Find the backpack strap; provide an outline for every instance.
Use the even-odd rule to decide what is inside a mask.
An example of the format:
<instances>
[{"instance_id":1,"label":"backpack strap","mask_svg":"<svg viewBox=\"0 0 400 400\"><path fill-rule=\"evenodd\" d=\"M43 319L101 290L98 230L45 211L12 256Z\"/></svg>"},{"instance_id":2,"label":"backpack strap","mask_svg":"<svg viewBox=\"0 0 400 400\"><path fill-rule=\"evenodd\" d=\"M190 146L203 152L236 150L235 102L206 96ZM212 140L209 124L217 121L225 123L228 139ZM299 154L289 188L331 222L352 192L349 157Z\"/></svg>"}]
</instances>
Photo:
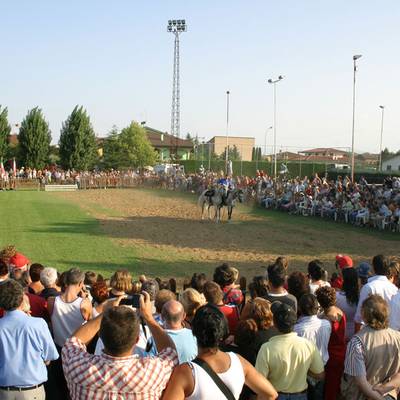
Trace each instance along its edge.
<instances>
[{"instance_id":1,"label":"backpack strap","mask_svg":"<svg viewBox=\"0 0 400 400\"><path fill-rule=\"evenodd\" d=\"M199 358L195 358L192 362L198 365L206 372L216 385L221 391L223 393L227 400L236 400L235 397L231 391L210 366L203 360Z\"/></svg>"}]
</instances>

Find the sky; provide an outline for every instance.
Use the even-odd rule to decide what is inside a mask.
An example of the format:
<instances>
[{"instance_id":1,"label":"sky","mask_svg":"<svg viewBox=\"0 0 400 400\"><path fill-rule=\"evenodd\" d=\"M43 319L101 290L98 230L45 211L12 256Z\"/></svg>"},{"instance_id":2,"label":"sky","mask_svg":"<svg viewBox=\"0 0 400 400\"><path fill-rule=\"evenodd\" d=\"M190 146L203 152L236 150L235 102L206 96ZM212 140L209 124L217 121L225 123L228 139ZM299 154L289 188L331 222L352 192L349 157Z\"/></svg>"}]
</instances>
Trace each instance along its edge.
<instances>
[{"instance_id":1,"label":"sky","mask_svg":"<svg viewBox=\"0 0 400 400\"><path fill-rule=\"evenodd\" d=\"M400 1L338 0L332 2L315 0L250 1L239 0L199 1L177 0L84 0L0 0L0 31L2 60L0 64L0 104L8 107L10 124L19 123L31 108L39 105L49 123L54 143L58 141L62 123L77 103L87 109L97 136L106 136L114 124L121 129L133 121L146 121L149 126L164 131L170 131L173 59L173 35L166 31L168 19L187 19L188 31L181 36L181 137L188 132L202 140L226 133L226 91L230 90L230 135L255 137L257 145L272 145L272 132L266 128L273 125L273 91L267 80L283 74L284 79L277 84L277 115L276 128L278 148L295 151L309 147L329 147L348 148L351 144L353 64L352 55L363 54L358 61L355 142L356 151L379 152L381 117L380 105L385 105L384 133L383 146L396 151L400 149Z\"/></svg>"}]
</instances>

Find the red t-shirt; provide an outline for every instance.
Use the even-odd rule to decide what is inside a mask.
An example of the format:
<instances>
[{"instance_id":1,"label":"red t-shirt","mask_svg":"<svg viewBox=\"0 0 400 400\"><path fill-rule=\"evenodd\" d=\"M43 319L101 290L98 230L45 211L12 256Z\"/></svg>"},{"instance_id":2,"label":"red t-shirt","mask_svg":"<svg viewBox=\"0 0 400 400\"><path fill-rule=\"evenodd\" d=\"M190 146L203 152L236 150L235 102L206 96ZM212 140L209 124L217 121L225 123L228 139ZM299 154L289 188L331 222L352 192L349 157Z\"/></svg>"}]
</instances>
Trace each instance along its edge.
<instances>
[{"instance_id":1,"label":"red t-shirt","mask_svg":"<svg viewBox=\"0 0 400 400\"><path fill-rule=\"evenodd\" d=\"M30 293L27 292L25 293L29 299L31 311L31 315L34 317L39 317L44 319L49 322L49 317L47 309L47 301L43 298L37 295Z\"/></svg>"},{"instance_id":2,"label":"red t-shirt","mask_svg":"<svg viewBox=\"0 0 400 400\"><path fill-rule=\"evenodd\" d=\"M218 306L219 310L224 314L228 322L229 330L229 334L234 334L236 330L239 320L239 311L236 305L224 305L222 306Z\"/></svg>"}]
</instances>

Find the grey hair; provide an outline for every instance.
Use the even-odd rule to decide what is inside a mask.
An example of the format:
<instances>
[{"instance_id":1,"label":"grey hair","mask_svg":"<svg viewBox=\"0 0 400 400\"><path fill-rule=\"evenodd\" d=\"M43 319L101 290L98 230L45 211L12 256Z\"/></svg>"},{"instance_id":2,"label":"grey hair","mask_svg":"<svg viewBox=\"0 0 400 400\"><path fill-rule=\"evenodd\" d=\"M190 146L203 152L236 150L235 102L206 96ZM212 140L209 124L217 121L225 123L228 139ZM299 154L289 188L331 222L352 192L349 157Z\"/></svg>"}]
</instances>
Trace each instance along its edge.
<instances>
[{"instance_id":1,"label":"grey hair","mask_svg":"<svg viewBox=\"0 0 400 400\"><path fill-rule=\"evenodd\" d=\"M40 276L40 281L45 288L50 286L56 283L58 277L57 274L57 270L53 268L47 267L41 271Z\"/></svg>"}]
</instances>

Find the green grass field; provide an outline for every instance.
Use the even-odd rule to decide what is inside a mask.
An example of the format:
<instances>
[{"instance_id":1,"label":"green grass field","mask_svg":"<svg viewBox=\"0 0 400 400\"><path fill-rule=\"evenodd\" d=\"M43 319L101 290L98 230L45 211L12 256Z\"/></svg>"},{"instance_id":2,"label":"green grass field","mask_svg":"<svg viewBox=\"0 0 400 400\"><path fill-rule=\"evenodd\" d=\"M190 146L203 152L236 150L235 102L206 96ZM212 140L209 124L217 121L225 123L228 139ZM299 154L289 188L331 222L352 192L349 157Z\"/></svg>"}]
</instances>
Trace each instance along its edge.
<instances>
[{"instance_id":1,"label":"green grass field","mask_svg":"<svg viewBox=\"0 0 400 400\"><path fill-rule=\"evenodd\" d=\"M374 254L400 255L400 235L391 233L359 228L318 218L291 216L283 213L242 206L235 213L233 223L217 225L211 222L200 222L194 195L156 190L134 189L132 190L84 191L73 193L51 193L30 191L0 192L0 247L13 243L33 261L63 270L76 266L84 270L95 270L108 277L115 269L127 268L136 276L141 273L155 276L170 277L190 276L195 271L211 272L219 263L226 261L238 266L243 274L249 277L263 272L266 264L279 255L288 255L292 268L305 269L307 262L314 258L320 258L332 271L335 253L349 253L356 261L369 260Z\"/></svg>"},{"instance_id":2,"label":"green grass field","mask_svg":"<svg viewBox=\"0 0 400 400\"><path fill-rule=\"evenodd\" d=\"M111 240L100 230L100 222L79 207L79 206L52 194L44 192L36 192L25 191L21 192L0 192L0 247L9 244L15 244L20 251L28 256L31 261L36 261L63 270L76 266L86 270L93 269L110 276L110 270L116 268L129 268L136 264L135 254L132 249L120 247Z\"/></svg>"}]
</instances>

